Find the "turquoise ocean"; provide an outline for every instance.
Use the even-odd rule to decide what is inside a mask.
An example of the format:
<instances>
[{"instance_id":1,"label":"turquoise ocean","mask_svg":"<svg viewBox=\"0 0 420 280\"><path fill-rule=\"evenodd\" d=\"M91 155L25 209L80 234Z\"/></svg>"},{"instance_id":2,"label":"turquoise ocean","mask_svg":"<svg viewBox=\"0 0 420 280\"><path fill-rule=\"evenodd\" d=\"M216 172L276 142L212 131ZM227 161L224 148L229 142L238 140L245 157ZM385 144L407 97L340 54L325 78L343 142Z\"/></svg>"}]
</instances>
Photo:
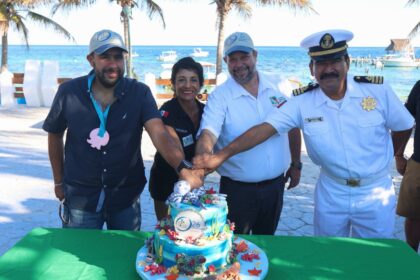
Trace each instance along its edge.
<instances>
[{"instance_id":1,"label":"turquoise ocean","mask_svg":"<svg viewBox=\"0 0 420 280\"><path fill-rule=\"evenodd\" d=\"M27 49L26 46L16 45L9 45L9 58L8 63L10 72L24 72L25 60L55 60L59 62L60 73L59 76L72 78L87 74L90 69L90 67L86 59L87 46L52 46L34 45ZM276 73L282 73L284 77L296 80L305 84L311 81L308 65L309 59L305 50L299 47L265 47L256 47L258 51L258 61L257 68L265 72ZM386 67L382 69L377 69L372 65L366 63L362 65L358 64L352 63L350 69L350 73L356 75L379 75L384 76L385 80L390 84L397 94L403 100L406 98L415 82L420 79L420 69L413 68ZM133 62L134 70L138 77L143 81L145 73L153 73L158 77L163 70L161 63L157 58L162 51L166 51L173 50L177 52L179 58L190 55L193 51L193 47L201 47L199 46L133 46L133 52L139 55L133 58ZM385 55L385 47L354 47L349 49L349 53L353 58L362 57L368 57L373 58ZM209 56L204 58L198 58L197 60L216 63L216 46L201 46L204 51L209 51ZM420 57L420 49L416 49L416 57ZM223 65L223 71L226 71L226 65Z\"/></svg>"}]
</instances>

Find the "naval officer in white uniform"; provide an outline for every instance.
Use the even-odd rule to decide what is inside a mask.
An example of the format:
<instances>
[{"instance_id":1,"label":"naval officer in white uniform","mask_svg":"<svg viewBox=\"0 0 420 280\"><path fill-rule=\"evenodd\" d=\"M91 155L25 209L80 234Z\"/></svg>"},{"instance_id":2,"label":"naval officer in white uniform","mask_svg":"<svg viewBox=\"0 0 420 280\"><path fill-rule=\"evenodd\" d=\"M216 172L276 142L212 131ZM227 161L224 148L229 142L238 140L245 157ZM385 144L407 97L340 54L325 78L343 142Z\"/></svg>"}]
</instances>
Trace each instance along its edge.
<instances>
[{"instance_id":1,"label":"naval officer in white uniform","mask_svg":"<svg viewBox=\"0 0 420 280\"><path fill-rule=\"evenodd\" d=\"M301 42L301 46L308 49L310 58L309 69L317 82L293 91L295 97L282 106L273 110L263 123L250 129L216 154L194 158L195 167L215 168L229 157L252 147L277 133L283 134L293 128L298 127L302 129L308 154L314 163L322 169L316 185L315 198L314 230L316 236L332 236L372 238L391 238L394 230L395 206L396 202L394 188L390 172L393 162L394 153L409 136L414 123L413 119L391 88L384 82L382 77L360 76L354 77L348 74L350 62L347 50L347 42L353 38L353 34L345 30L326 30L308 36Z\"/></svg>"}]
</instances>

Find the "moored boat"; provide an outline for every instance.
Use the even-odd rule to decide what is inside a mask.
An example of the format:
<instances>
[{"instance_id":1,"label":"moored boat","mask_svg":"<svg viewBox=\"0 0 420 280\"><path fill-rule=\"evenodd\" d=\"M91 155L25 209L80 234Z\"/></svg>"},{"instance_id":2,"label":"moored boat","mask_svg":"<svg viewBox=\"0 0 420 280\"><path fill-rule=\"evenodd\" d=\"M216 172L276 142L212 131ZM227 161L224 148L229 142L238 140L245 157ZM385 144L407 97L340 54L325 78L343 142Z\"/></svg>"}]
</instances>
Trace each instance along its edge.
<instances>
[{"instance_id":1,"label":"moored boat","mask_svg":"<svg viewBox=\"0 0 420 280\"><path fill-rule=\"evenodd\" d=\"M208 51L204 51L200 48L194 48L193 53L190 54L190 56L195 57L206 57L210 54L209 53Z\"/></svg>"},{"instance_id":2,"label":"moored boat","mask_svg":"<svg viewBox=\"0 0 420 280\"><path fill-rule=\"evenodd\" d=\"M420 60L415 58L414 48L412 47L409 39L391 39L390 45L386 48L387 54L383 57L382 57L381 61L384 67L420 67Z\"/></svg>"},{"instance_id":3,"label":"moored boat","mask_svg":"<svg viewBox=\"0 0 420 280\"><path fill-rule=\"evenodd\" d=\"M160 61L167 62L175 61L177 59L177 55L176 51L163 51L158 58Z\"/></svg>"}]
</instances>

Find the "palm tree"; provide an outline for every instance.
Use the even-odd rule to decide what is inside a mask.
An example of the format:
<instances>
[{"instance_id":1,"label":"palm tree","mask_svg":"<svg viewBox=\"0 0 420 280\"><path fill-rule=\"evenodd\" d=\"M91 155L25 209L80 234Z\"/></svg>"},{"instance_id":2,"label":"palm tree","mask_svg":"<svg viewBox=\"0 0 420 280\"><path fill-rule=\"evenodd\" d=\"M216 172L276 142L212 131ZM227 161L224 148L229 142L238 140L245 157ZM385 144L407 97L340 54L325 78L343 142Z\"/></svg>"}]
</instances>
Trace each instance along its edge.
<instances>
[{"instance_id":1,"label":"palm tree","mask_svg":"<svg viewBox=\"0 0 420 280\"><path fill-rule=\"evenodd\" d=\"M146 9L149 18L151 19L157 14L162 22L164 28L166 27L163 12L159 5L152 0L143 0L139 1L131 0L109 0L109 2L115 2L121 7L120 18L124 28L124 38L126 46L129 52L128 55L126 67L127 76L132 77L134 76L132 64L132 51L131 44L130 25L130 21L132 18L132 9L139 6L139 3L141 9ZM87 7L93 5L97 0L59 0L58 4L54 5L52 12L55 13L59 9L65 9L69 10L73 8L83 7Z\"/></svg>"},{"instance_id":2,"label":"palm tree","mask_svg":"<svg viewBox=\"0 0 420 280\"><path fill-rule=\"evenodd\" d=\"M55 32L62 35L67 39L75 41L70 33L55 21L40 14L32 11L32 9L41 5L47 4L51 1L46 0L42 1L30 0L4 0L0 2L0 31L2 38L1 67L1 72L5 71L8 66L8 33L11 27L12 28L19 32L25 42L27 47L29 48L28 36L29 32L26 21L28 20L45 25L43 26L53 28Z\"/></svg>"},{"instance_id":3,"label":"palm tree","mask_svg":"<svg viewBox=\"0 0 420 280\"><path fill-rule=\"evenodd\" d=\"M420 33L420 21L419 21L410 32L408 36L410 38L408 39L413 39L414 37ZM407 5L419 4L420 1L418 0L409 0L407 3Z\"/></svg>"},{"instance_id":4,"label":"palm tree","mask_svg":"<svg viewBox=\"0 0 420 280\"><path fill-rule=\"evenodd\" d=\"M224 33L225 21L230 11L234 9L245 19L249 19L252 15L252 9L250 5L250 1L260 5L267 6L287 6L294 10L298 9L306 11L311 11L315 12L312 7L310 0L256 0L252 1L242 0L214 0L211 4L216 4L217 20L216 25L218 30L217 47L216 74L219 74L222 70L222 45L224 38Z\"/></svg>"}]
</instances>

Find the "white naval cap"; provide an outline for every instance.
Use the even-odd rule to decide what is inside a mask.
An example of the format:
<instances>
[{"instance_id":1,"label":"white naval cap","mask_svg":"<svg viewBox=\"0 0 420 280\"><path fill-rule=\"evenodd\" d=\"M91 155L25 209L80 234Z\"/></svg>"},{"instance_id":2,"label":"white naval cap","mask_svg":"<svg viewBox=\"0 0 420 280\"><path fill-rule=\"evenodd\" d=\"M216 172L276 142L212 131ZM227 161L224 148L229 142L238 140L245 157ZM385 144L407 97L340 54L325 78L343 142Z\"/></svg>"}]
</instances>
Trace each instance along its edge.
<instances>
[{"instance_id":1,"label":"white naval cap","mask_svg":"<svg viewBox=\"0 0 420 280\"><path fill-rule=\"evenodd\" d=\"M324 60L337 58L347 54L347 42L353 38L353 33L349 31L345 30L337 29L331 30L326 30L315 33L308 36L301 41L300 46L309 49L308 53L312 59L317 60Z\"/></svg>"}]
</instances>

